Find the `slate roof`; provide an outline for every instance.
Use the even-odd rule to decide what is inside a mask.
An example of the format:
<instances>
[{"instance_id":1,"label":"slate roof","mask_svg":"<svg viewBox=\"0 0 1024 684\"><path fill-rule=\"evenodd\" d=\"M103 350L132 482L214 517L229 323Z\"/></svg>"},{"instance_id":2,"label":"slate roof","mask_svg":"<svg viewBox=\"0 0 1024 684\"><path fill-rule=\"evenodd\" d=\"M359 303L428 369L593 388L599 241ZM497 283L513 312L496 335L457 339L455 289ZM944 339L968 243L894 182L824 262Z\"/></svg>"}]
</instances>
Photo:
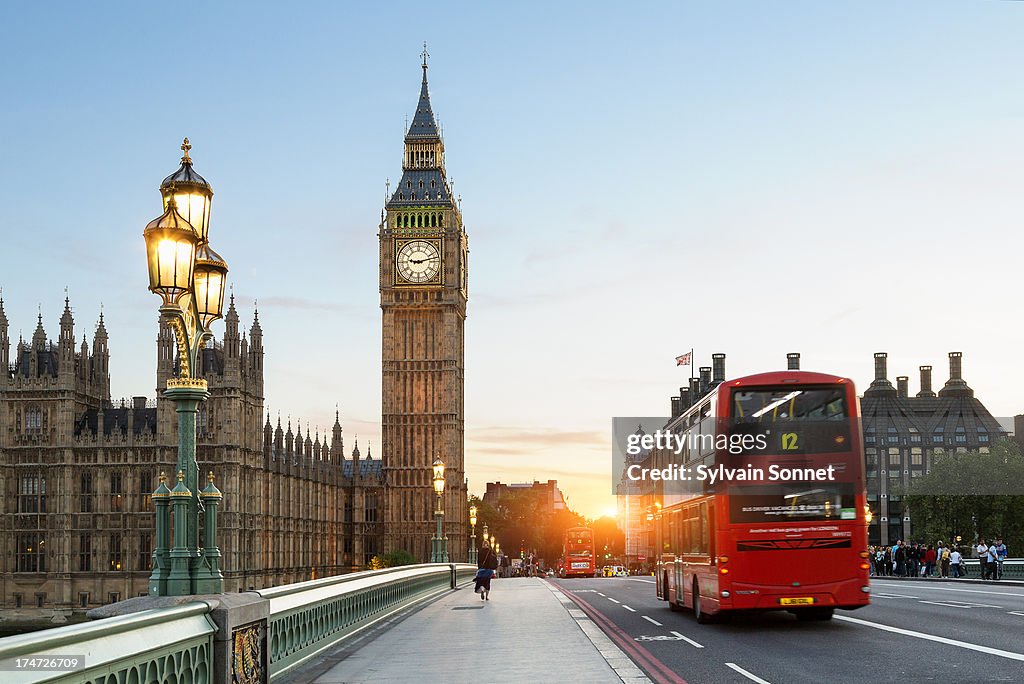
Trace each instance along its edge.
<instances>
[{"instance_id":1,"label":"slate roof","mask_svg":"<svg viewBox=\"0 0 1024 684\"><path fill-rule=\"evenodd\" d=\"M448 187L442 170L438 168L406 169L399 183L387 204L387 208L393 208L407 206L441 206L448 207L452 206L451 193Z\"/></svg>"},{"instance_id":2,"label":"slate roof","mask_svg":"<svg viewBox=\"0 0 1024 684\"><path fill-rule=\"evenodd\" d=\"M424 64L422 83L416 112L407 134L407 139L415 139L419 140L436 139L440 137L430 103L428 85L426 74L426 67Z\"/></svg>"},{"instance_id":3,"label":"slate roof","mask_svg":"<svg viewBox=\"0 0 1024 684\"><path fill-rule=\"evenodd\" d=\"M359 471L362 478L373 476L380 478L382 475L382 462L378 459L361 459L359 462ZM352 460L346 459L342 465L342 472L345 477L352 477Z\"/></svg>"},{"instance_id":4,"label":"slate roof","mask_svg":"<svg viewBox=\"0 0 1024 684\"><path fill-rule=\"evenodd\" d=\"M156 433L157 411L156 407L148 408L134 408L130 406L124 407L106 407L103 412L104 418L103 435L109 435L119 433L126 436L128 429L128 420L129 412L132 412L133 434L137 436L143 433ZM88 409L76 422L74 430L75 436L86 434L96 434L98 427L98 409Z\"/></svg>"},{"instance_id":5,"label":"slate roof","mask_svg":"<svg viewBox=\"0 0 1024 684\"><path fill-rule=\"evenodd\" d=\"M47 376L56 377L58 374L59 362L57 350L50 345L47 349L36 351L38 361L36 377L42 377ZM32 377L31 372L30 356L31 351L27 349L23 349L19 355L15 363L15 377Z\"/></svg>"}]
</instances>

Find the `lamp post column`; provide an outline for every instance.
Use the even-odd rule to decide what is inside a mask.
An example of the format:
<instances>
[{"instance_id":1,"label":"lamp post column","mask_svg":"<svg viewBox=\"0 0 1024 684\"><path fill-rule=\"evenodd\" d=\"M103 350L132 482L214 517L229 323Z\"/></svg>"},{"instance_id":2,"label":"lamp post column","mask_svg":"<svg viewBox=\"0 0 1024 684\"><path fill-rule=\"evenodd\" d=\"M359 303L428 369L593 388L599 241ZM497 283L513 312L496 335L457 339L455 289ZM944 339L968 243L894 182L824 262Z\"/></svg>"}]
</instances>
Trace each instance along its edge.
<instances>
[{"instance_id":1,"label":"lamp post column","mask_svg":"<svg viewBox=\"0 0 1024 684\"><path fill-rule=\"evenodd\" d=\"M149 596L167 596L167 582L170 571L169 553L170 549L170 524L169 501L170 491L167 487L165 474L161 472L158 488L154 492L152 496L155 507L156 527L156 548L152 554L153 566L149 582Z\"/></svg>"},{"instance_id":2,"label":"lamp post column","mask_svg":"<svg viewBox=\"0 0 1024 684\"><path fill-rule=\"evenodd\" d=\"M470 514L471 532L468 559L469 563L476 564L478 559L477 553L475 529L477 522L477 507L474 505L470 507Z\"/></svg>"},{"instance_id":3,"label":"lamp post column","mask_svg":"<svg viewBox=\"0 0 1024 684\"><path fill-rule=\"evenodd\" d=\"M223 593L223 576L219 567L221 553L216 543L217 515L217 509L222 499L222 494L215 485L213 473L208 474L208 484L199 495L206 509L204 519L205 524L204 537L203 562L195 575L196 593L201 594L212 594Z\"/></svg>"}]
</instances>

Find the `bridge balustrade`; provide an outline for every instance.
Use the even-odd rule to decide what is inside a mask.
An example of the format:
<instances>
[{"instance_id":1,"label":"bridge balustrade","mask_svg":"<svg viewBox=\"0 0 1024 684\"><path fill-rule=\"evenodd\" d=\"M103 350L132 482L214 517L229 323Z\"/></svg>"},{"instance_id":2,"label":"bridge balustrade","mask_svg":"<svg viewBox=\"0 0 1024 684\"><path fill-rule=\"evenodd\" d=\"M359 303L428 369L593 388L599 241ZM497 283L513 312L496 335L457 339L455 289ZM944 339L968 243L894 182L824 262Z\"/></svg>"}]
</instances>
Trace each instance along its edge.
<instances>
[{"instance_id":1,"label":"bridge balustrade","mask_svg":"<svg viewBox=\"0 0 1024 684\"><path fill-rule=\"evenodd\" d=\"M158 608L0 639L0 662L9 663L15 659L51 656L78 656L85 666L67 672L27 668L0 672L3 684L255 684L269 681L289 671L331 647L406 608L471 580L477 571L475 565L450 563L406 566L348 574L250 592L201 597L184 604Z\"/></svg>"}]
</instances>

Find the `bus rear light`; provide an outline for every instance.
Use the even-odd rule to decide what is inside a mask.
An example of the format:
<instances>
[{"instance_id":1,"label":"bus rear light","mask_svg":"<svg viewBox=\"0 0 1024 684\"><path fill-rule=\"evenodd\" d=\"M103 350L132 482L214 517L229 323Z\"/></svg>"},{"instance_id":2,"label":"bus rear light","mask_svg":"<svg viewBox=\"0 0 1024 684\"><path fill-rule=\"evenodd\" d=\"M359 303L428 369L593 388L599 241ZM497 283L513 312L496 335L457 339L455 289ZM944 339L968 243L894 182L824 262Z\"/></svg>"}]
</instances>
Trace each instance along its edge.
<instances>
[{"instance_id":1,"label":"bus rear light","mask_svg":"<svg viewBox=\"0 0 1024 684\"><path fill-rule=\"evenodd\" d=\"M729 598L731 593L727 590L723 590L722 592L721 590L721 597L724 598Z\"/></svg>"},{"instance_id":2,"label":"bus rear light","mask_svg":"<svg viewBox=\"0 0 1024 684\"><path fill-rule=\"evenodd\" d=\"M868 570L870 569L870 565L867 563L862 563L861 562L860 567L862 570Z\"/></svg>"},{"instance_id":3,"label":"bus rear light","mask_svg":"<svg viewBox=\"0 0 1024 684\"><path fill-rule=\"evenodd\" d=\"M728 568L722 567L720 568L719 569L719 573L722 575L728 574L729 570Z\"/></svg>"},{"instance_id":4,"label":"bus rear light","mask_svg":"<svg viewBox=\"0 0 1024 684\"><path fill-rule=\"evenodd\" d=\"M726 556L719 556L718 559L719 563L723 564L728 563L730 557Z\"/></svg>"},{"instance_id":5,"label":"bus rear light","mask_svg":"<svg viewBox=\"0 0 1024 684\"><path fill-rule=\"evenodd\" d=\"M870 593L870 587L868 586L863 586L862 588L861 586L861 591L864 593Z\"/></svg>"},{"instance_id":6,"label":"bus rear light","mask_svg":"<svg viewBox=\"0 0 1024 684\"><path fill-rule=\"evenodd\" d=\"M865 551L861 551L859 554L860 557L865 559L869 557L869 552Z\"/></svg>"}]
</instances>

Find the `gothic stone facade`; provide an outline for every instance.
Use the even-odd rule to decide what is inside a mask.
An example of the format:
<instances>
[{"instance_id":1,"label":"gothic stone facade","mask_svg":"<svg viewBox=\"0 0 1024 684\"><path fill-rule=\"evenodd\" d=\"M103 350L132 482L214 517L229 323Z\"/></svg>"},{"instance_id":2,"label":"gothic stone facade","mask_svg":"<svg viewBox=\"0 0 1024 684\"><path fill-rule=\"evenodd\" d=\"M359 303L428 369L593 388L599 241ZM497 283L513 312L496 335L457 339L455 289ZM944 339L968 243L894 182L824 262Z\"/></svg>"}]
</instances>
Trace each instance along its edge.
<instances>
[{"instance_id":1,"label":"gothic stone facade","mask_svg":"<svg viewBox=\"0 0 1024 684\"><path fill-rule=\"evenodd\" d=\"M424 562L430 559L430 542L435 533L433 514L435 507L431 463L439 455L446 464L446 485L443 507L450 559L463 561L467 556L467 496L464 465L464 330L468 292L468 242L460 210L445 174L444 145L431 110L425 62L417 110L404 140L403 177L386 204L379 229L380 289L382 316L382 459L387 481L385 550L405 549Z\"/></svg>"},{"instance_id":2,"label":"gothic stone facade","mask_svg":"<svg viewBox=\"0 0 1024 684\"><path fill-rule=\"evenodd\" d=\"M177 424L173 404L158 395L175 370L175 346L169 328L159 327L157 343L157 400L110 401L108 336L102 314L90 348L85 338L76 350L71 306L66 301L57 344L48 342L41 315L30 343L19 341L12 360L7 319L0 299L0 542L6 551L0 558L0 616L7 618L51 618L56 621L98 605L146 593L155 526L151 496L162 470L171 478L177 458ZM225 497L218 519L226 592L283 584L360 569L380 550L383 499L380 461L361 457L357 446L345 459L341 424L337 417L330 436L277 427L263 421L263 333L256 314L248 335L240 334L233 300L225 318L225 338L202 351L199 374L208 380L211 398L202 405L197 422L197 456L202 474L212 470Z\"/></svg>"}]
</instances>

